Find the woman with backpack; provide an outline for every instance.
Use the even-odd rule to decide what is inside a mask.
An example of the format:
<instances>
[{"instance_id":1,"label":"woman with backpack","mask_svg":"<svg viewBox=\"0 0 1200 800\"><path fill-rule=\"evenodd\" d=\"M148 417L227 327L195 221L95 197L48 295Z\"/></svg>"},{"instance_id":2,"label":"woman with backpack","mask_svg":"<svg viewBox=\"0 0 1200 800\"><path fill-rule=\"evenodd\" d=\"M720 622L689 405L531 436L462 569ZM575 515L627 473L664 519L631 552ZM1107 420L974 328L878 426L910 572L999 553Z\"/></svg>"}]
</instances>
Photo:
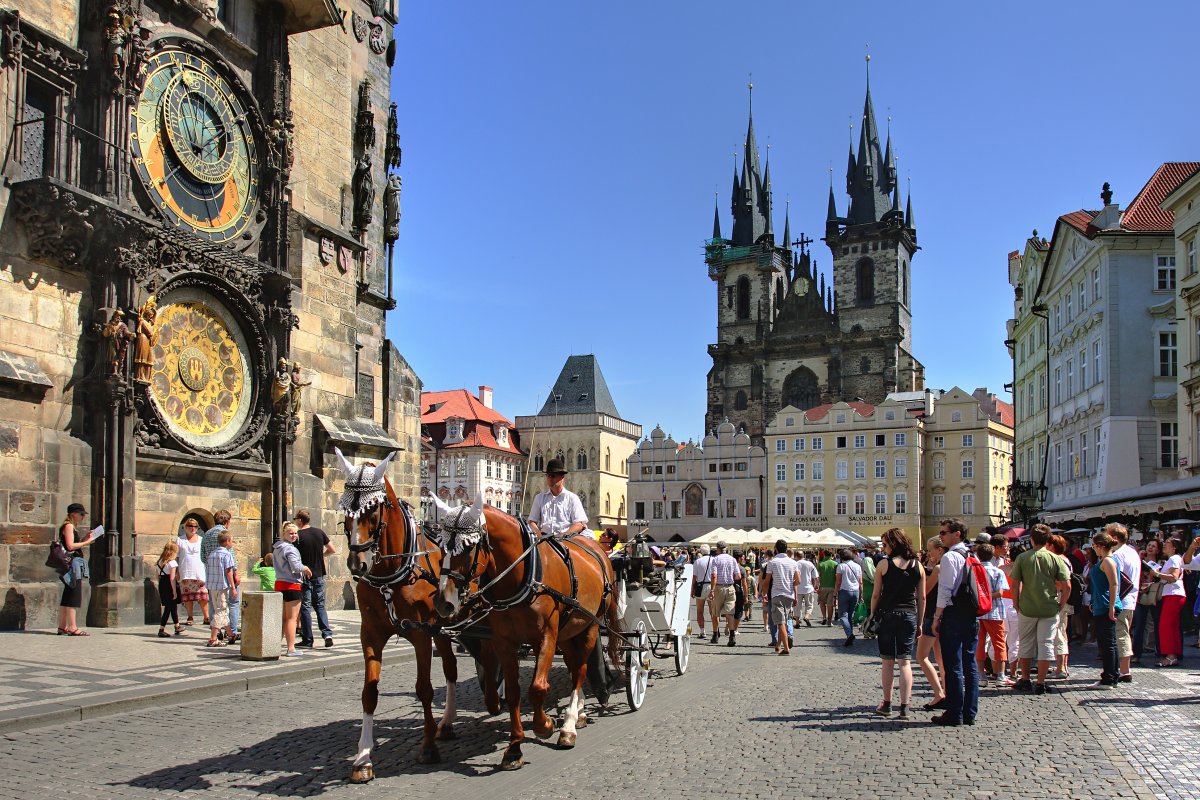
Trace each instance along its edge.
<instances>
[{"instance_id":1,"label":"woman with backpack","mask_svg":"<svg viewBox=\"0 0 1200 800\"><path fill-rule=\"evenodd\" d=\"M1118 614L1122 609L1119 565L1109 553L1117 543L1115 538L1104 531L1093 536L1092 542L1097 561L1089 572L1092 624L1095 631L1102 664L1100 679L1088 688L1108 690L1117 687L1119 674L1116 628Z\"/></svg>"}]
</instances>

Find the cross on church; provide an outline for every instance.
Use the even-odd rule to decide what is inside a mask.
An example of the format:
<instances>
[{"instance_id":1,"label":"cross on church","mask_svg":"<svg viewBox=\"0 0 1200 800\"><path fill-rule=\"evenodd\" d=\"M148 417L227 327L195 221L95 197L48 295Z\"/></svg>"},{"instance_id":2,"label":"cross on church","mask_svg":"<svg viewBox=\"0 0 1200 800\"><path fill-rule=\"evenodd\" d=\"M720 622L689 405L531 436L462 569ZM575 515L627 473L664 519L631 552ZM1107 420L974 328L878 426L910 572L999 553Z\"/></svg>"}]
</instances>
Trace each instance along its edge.
<instances>
[{"instance_id":1,"label":"cross on church","mask_svg":"<svg viewBox=\"0 0 1200 800\"><path fill-rule=\"evenodd\" d=\"M799 239L791 243L792 246L800 245L802 255L806 251L806 247L815 241L807 237L803 232Z\"/></svg>"}]
</instances>

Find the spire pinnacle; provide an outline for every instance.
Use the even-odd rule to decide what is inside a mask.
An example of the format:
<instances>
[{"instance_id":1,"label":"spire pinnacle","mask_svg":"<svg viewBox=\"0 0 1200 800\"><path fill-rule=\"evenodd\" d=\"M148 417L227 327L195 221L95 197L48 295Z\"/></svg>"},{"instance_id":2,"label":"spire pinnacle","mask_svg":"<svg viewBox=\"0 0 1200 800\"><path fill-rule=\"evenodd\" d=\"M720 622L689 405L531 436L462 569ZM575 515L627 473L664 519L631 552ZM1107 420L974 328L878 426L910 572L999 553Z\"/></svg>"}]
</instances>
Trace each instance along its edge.
<instances>
[{"instance_id":1,"label":"spire pinnacle","mask_svg":"<svg viewBox=\"0 0 1200 800\"><path fill-rule=\"evenodd\" d=\"M789 217L790 213L790 197L785 199L785 224L783 237L784 239L783 246L790 248L792 244L790 232L790 221Z\"/></svg>"},{"instance_id":2,"label":"spire pinnacle","mask_svg":"<svg viewBox=\"0 0 1200 800\"><path fill-rule=\"evenodd\" d=\"M719 206L719 193L714 192L714 211L713 234L713 239L717 240L722 238L720 229Z\"/></svg>"},{"instance_id":3,"label":"spire pinnacle","mask_svg":"<svg viewBox=\"0 0 1200 800\"><path fill-rule=\"evenodd\" d=\"M915 230L915 224L912 207L911 190L911 176L908 177L908 192L905 216L905 228L911 230Z\"/></svg>"}]
</instances>

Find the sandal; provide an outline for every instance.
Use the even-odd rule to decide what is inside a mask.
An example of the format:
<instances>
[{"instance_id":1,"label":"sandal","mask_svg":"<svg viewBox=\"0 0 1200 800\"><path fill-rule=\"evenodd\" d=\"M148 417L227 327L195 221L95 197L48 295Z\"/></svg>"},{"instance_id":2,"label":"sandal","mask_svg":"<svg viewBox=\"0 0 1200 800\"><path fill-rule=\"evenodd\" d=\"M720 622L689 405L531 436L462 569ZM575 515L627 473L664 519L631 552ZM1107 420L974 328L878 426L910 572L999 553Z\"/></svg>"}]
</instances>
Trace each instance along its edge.
<instances>
[{"instance_id":1,"label":"sandal","mask_svg":"<svg viewBox=\"0 0 1200 800\"><path fill-rule=\"evenodd\" d=\"M157 633L157 638L171 638L171 636L165 632L165 630L160 629Z\"/></svg>"},{"instance_id":2,"label":"sandal","mask_svg":"<svg viewBox=\"0 0 1200 800\"><path fill-rule=\"evenodd\" d=\"M227 643L217 640L209 640L206 646L211 648L216 647L225 647Z\"/></svg>"},{"instance_id":3,"label":"sandal","mask_svg":"<svg viewBox=\"0 0 1200 800\"><path fill-rule=\"evenodd\" d=\"M66 635L68 634L68 630L64 628L60 627L56 629L58 630L56 635Z\"/></svg>"},{"instance_id":4,"label":"sandal","mask_svg":"<svg viewBox=\"0 0 1200 800\"><path fill-rule=\"evenodd\" d=\"M1176 666L1179 662L1179 659L1172 657L1160 660L1155 666L1160 668Z\"/></svg>"},{"instance_id":5,"label":"sandal","mask_svg":"<svg viewBox=\"0 0 1200 800\"><path fill-rule=\"evenodd\" d=\"M65 634L71 636L86 636L90 635L85 631L77 628L73 629L65 630Z\"/></svg>"},{"instance_id":6,"label":"sandal","mask_svg":"<svg viewBox=\"0 0 1200 800\"><path fill-rule=\"evenodd\" d=\"M195 620L191 617L189 617L184 624L184 625L189 626L193 626Z\"/></svg>"}]
</instances>

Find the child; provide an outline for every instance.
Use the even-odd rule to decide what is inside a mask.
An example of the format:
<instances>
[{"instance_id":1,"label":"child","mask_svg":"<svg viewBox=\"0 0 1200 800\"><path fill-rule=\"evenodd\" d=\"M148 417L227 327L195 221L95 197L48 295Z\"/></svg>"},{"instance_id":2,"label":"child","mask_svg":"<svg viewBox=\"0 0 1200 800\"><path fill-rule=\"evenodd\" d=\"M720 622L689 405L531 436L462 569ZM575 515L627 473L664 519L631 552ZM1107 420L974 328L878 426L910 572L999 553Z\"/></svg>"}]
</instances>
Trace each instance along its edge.
<instances>
[{"instance_id":1,"label":"child","mask_svg":"<svg viewBox=\"0 0 1200 800\"><path fill-rule=\"evenodd\" d=\"M180 597L176 556L178 555L178 543L173 540L166 543L156 563L158 574L158 588L160 600L163 609L160 619L160 627L157 635L161 638L170 638L165 629L168 619L173 620L175 635L180 635L183 631L183 627L179 624L177 606Z\"/></svg>"},{"instance_id":2,"label":"child","mask_svg":"<svg viewBox=\"0 0 1200 800\"><path fill-rule=\"evenodd\" d=\"M275 571L273 567L273 554L268 552L263 555L252 569L252 573L260 578L260 591L265 592L271 592L275 591L274 585L276 580Z\"/></svg>"},{"instance_id":3,"label":"child","mask_svg":"<svg viewBox=\"0 0 1200 800\"><path fill-rule=\"evenodd\" d=\"M992 595L992 610L979 619L979 635L976 656L981 676L980 685L986 685L987 679L985 669L988 653L984 643L990 638L992 659L992 671L998 686L1011 687L1015 682L1005 674L1008 653L1007 648L1005 609L1001 599L1004 591L1008 589L1008 580L1004 573L991 562L996 551L991 544L981 544L976 549L976 555L980 562L984 565Z\"/></svg>"},{"instance_id":4,"label":"child","mask_svg":"<svg viewBox=\"0 0 1200 800\"><path fill-rule=\"evenodd\" d=\"M207 584L211 604L210 635L207 647L220 647L237 641L231 624L230 613L230 604L238 602L237 589L236 561L231 548L232 540L232 533L225 529L218 534L218 546L209 556L206 564ZM224 643L218 639L218 635L223 628L226 635Z\"/></svg>"}]
</instances>

